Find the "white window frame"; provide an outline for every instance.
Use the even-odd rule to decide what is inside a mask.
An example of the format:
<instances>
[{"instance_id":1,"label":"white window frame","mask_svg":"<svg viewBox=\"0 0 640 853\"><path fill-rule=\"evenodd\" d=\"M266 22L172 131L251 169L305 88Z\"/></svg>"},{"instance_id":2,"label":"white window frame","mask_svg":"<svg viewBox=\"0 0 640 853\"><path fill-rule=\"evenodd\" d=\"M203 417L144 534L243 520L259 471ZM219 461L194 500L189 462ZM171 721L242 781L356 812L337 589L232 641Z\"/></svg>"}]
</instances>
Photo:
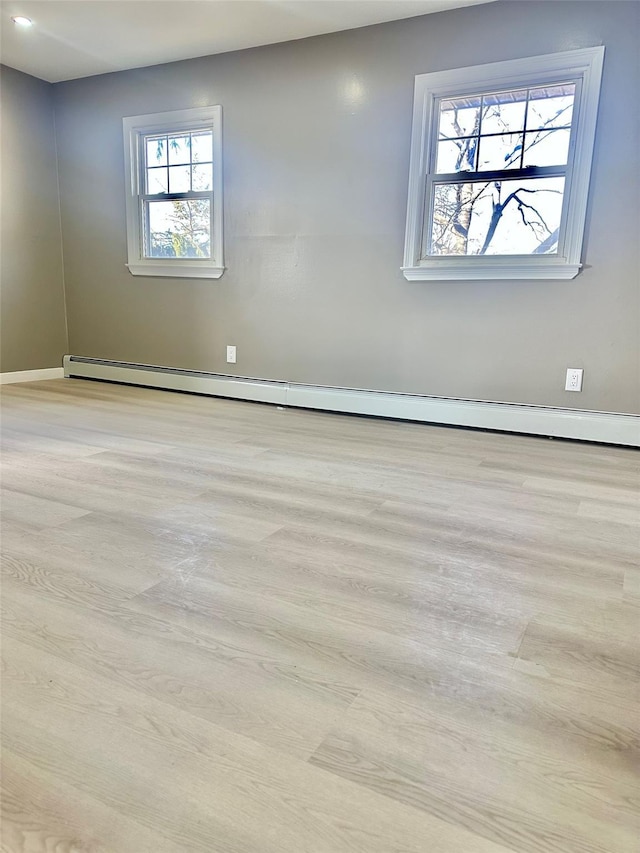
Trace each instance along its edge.
<instances>
[{"instance_id":1,"label":"white window frame","mask_svg":"<svg viewBox=\"0 0 640 853\"><path fill-rule=\"evenodd\" d=\"M415 76L415 85L405 249L402 271L407 280L565 279L573 279L580 271L582 250L604 51L603 46L424 74ZM423 256L425 216L431 201L427 196L430 172L434 163L438 116L436 111L439 98L456 98L494 90L540 86L560 82L577 82L558 248L555 255L517 255Z\"/></svg>"},{"instance_id":2,"label":"white window frame","mask_svg":"<svg viewBox=\"0 0 640 853\"><path fill-rule=\"evenodd\" d=\"M225 269L223 258L223 191L222 168L222 107L218 105L123 118L126 188L126 213L128 256L127 266L131 274L149 276L216 279L221 277ZM171 134L196 129L211 129L213 146L213 168L211 258L145 258L143 250L143 227L144 166L141 140L144 136L155 133L166 133Z\"/></svg>"}]
</instances>

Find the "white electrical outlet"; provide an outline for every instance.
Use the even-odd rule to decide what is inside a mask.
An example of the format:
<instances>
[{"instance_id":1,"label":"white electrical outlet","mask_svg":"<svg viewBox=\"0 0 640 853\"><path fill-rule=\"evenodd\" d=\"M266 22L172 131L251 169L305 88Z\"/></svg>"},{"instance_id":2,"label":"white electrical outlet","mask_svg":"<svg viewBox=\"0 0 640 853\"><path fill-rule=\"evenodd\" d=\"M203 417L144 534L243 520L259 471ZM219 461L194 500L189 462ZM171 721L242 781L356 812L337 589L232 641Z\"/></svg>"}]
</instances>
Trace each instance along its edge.
<instances>
[{"instance_id":1,"label":"white electrical outlet","mask_svg":"<svg viewBox=\"0 0 640 853\"><path fill-rule=\"evenodd\" d=\"M232 364L236 364L236 346L226 346L226 359L227 363Z\"/></svg>"},{"instance_id":2,"label":"white electrical outlet","mask_svg":"<svg viewBox=\"0 0 640 853\"><path fill-rule=\"evenodd\" d=\"M583 369L573 368L568 368L566 374L565 391L579 392L582 391L583 375Z\"/></svg>"}]
</instances>

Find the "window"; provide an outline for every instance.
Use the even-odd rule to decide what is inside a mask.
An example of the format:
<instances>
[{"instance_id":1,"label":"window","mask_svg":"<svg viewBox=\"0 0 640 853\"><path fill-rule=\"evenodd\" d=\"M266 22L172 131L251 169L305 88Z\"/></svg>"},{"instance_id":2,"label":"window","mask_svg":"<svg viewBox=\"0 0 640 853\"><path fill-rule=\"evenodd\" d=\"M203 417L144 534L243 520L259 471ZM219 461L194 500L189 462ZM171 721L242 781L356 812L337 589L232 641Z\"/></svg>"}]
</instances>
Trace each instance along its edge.
<instances>
[{"instance_id":1,"label":"window","mask_svg":"<svg viewBox=\"0 0 640 853\"><path fill-rule=\"evenodd\" d=\"M604 49L600 47L416 76L405 253L403 272L408 280L429 280L524 278L570 279L579 273Z\"/></svg>"},{"instance_id":2,"label":"window","mask_svg":"<svg viewBox=\"0 0 640 853\"><path fill-rule=\"evenodd\" d=\"M213 106L123 119L125 143L125 163L127 174L127 212L128 268L133 275L174 276L189 278L218 278L223 274L222 210L221 106Z\"/></svg>"}]
</instances>

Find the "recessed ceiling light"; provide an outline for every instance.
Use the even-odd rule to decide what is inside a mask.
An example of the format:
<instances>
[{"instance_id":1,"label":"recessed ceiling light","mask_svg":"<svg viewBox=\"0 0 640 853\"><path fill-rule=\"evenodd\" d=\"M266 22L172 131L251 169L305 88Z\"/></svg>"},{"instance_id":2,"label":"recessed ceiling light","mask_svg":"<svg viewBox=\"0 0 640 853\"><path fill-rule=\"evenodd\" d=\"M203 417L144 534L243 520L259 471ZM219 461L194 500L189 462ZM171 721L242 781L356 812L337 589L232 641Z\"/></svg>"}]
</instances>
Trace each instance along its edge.
<instances>
[{"instance_id":1,"label":"recessed ceiling light","mask_svg":"<svg viewBox=\"0 0 640 853\"><path fill-rule=\"evenodd\" d=\"M27 17L23 16L13 16L12 21L17 25L21 27L31 27L33 24L32 20Z\"/></svg>"}]
</instances>

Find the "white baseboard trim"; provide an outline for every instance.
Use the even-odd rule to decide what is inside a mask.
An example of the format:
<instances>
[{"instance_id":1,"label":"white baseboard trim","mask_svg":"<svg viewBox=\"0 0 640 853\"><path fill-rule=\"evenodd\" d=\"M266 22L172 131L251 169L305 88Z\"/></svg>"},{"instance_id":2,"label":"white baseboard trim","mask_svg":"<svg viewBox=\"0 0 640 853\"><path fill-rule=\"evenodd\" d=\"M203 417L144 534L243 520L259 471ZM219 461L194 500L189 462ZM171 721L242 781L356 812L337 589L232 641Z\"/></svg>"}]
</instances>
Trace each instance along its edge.
<instances>
[{"instance_id":1,"label":"white baseboard trim","mask_svg":"<svg viewBox=\"0 0 640 853\"><path fill-rule=\"evenodd\" d=\"M51 368L32 370L9 372L0 373L0 385L54 379L63 379L65 375L63 366L55 368Z\"/></svg>"},{"instance_id":2,"label":"white baseboard trim","mask_svg":"<svg viewBox=\"0 0 640 853\"><path fill-rule=\"evenodd\" d=\"M64 376L98 379L122 383L288 406L450 425L556 437L640 447L640 416L634 415L506 403L455 399L377 391L316 386L280 381L264 380L71 356L64 356Z\"/></svg>"}]
</instances>

